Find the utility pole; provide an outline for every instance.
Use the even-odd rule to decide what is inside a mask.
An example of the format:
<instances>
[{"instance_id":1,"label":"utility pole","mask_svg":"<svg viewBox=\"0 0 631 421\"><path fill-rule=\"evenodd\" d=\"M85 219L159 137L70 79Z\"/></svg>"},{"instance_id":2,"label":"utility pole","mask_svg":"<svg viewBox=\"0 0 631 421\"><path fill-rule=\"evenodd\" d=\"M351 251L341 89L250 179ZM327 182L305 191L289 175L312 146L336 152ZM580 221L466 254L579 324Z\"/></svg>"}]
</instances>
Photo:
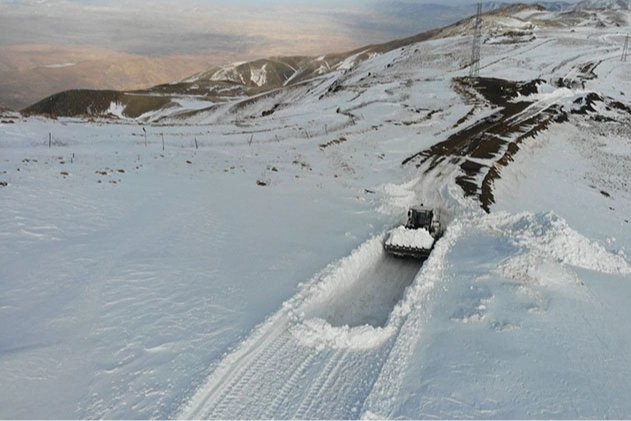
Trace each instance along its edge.
<instances>
[{"instance_id":1,"label":"utility pole","mask_svg":"<svg viewBox=\"0 0 631 421\"><path fill-rule=\"evenodd\" d=\"M477 12L475 22L475 30L473 38L471 60L469 78L479 78L480 64L481 30L482 32L482 4L478 2L477 8Z\"/></svg>"},{"instance_id":2,"label":"utility pole","mask_svg":"<svg viewBox=\"0 0 631 421\"><path fill-rule=\"evenodd\" d=\"M629 35L627 32L623 49L622 57L622 61L625 62L627 61L628 52L629 42Z\"/></svg>"}]
</instances>

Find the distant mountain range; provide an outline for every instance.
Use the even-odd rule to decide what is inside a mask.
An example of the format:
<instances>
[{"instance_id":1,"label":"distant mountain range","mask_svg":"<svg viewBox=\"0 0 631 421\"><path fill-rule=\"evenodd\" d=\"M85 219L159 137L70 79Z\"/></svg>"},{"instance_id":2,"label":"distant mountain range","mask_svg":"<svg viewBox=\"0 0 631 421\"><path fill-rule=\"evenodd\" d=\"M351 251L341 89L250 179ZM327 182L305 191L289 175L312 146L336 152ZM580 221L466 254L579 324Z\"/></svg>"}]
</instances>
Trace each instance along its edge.
<instances>
[{"instance_id":1,"label":"distant mountain range","mask_svg":"<svg viewBox=\"0 0 631 421\"><path fill-rule=\"evenodd\" d=\"M631 0L584 0L576 5L576 10L592 9L625 10L631 10Z\"/></svg>"},{"instance_id":2,"label":"distant mountain range","mask_svg":"<svg viewBox=\"0 0 631 421\"><path fill-rule=\"evenodd\" d=\"M158 109L178 109L177 101L170 100L185 96L191 96L208 101L209 107L216 103L246 99L250 97L284 87L296 85L335 71L343 73L366 60L392 50L426 40L459 35L468 35L472 33L471 14L467 14L466 18L452 24L409 37L381 44L371 45L343 53L328 54L318 57L297 56L287 57L276 57L215 67L178 81L139 91L108 91L80 90L66 91L51 96L25 109L28 113L47 114L60 116L107 115L113 104L120 104L125 110L124 115L130 118L136 118ZM534 14L544 10L563 12L560 16L571 20L572 11L588 8L597 9L629 9L630 0L587 0L576 5L564 2L544 2L530 5L495 2L484 3L483 8L488 15L506 16L526 10L532 10ZM432 4L419 4L397 1L392 4L397 13L405 13L409 18L425 12L435 16L455 16L455 10L466 11L471 7L454 7ZM511 28L511 37L519 40L521 29ZM524 38L533 37L529 28L524 34Z\"/></svg>"},{"instance_id":3,"label":"distant mountain range","mask_svg":"<svg viewBox=\"0 0 631 421\"><path fill-rule=\"evenodd\" d=\"M295 85L322 75L336 71L343 72L370 58L404 46L440 36L442 30L433 30L410 37L381 44L368 46L347 52L330 54L317 57L296 56L292 57L276 57L215 67L187 78L181 81L160 85L144 90L123 92L95 90L71 90L52 95L24 110L28 113L45 114L60 116L101 115L107 114L112 103L121 104L125 109L125 116L132 118L136 118L147 112L160 108L172 107L176 104L169 101L169 97L194 96L209 101L209 107L213 103L242 99L283 87Z\"/></svg>"},{"instance_id":4,"label":"distant mountain range","mask_svg":"<svg viewBox=\"0 0 631 421\"><path fill-rule=\"evenodd\" d=\"M211 58L195 57L147 57L121 53L115 51L73 46L33 45L18 45L9 47L0 47L0 105L16 109L21 109L49 95L62 91L76 88L99 89L139 89L182 78L212 64Z\"/></svg>"},{"instance_id":5,"label":"distant mountain range","mask_svg":"<svg viewBox=\"0 0 631 421\"><path fill-rule=\"evenodd\" d=\"M380 6L379 13L391 17L391 24L376 28L371 26L372 30L381 30L395 35L403 32L416 33L421 28L432 29L443 27L470 16L475 15L477 6L473 3L466 5L448 5L433 3L421 3L404 0L394 0L396 1L385 2ZM562 1L545 1L543 2L524 2L524 3L541 5L551 12L572 10L575 4ZM506 8L516 5L515 3L501 2L482 2L483 12Z\"/></svg>"}]
</instances>

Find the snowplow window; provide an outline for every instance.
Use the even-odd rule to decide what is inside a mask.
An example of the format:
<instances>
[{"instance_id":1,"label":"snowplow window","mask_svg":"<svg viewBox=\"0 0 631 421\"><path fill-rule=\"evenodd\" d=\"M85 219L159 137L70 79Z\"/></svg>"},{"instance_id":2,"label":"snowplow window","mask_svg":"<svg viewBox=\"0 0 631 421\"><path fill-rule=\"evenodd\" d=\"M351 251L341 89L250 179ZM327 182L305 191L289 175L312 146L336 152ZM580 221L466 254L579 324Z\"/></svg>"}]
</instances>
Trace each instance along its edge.
<instances>
[{"instance_id":1,"label":"snowplow window","mask_svg":"<svg viewBox=\"0 0 631 421\"><path fill-rule=\"evenodd\" d=\"M429 212L418 212L416 216L416 225L419 226L426 226L430 224L431 224L431 213Z\"/></svg>"}]
</instances>

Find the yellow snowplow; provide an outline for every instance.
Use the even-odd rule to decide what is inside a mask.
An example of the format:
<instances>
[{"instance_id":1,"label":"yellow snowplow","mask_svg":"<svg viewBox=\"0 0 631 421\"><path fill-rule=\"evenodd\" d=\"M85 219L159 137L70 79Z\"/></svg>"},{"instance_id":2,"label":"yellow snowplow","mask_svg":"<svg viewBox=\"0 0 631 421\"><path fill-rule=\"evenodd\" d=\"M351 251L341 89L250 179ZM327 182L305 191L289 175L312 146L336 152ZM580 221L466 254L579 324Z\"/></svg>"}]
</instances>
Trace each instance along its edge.
<instances>
[{"instance_id":1,"label":"yellow snowplow","mask_svg":"<svg viewBox=\"0 0 631 421\"><path fill-rule=\"evenodd\" d=\"M429 255L434 247L435 243L442 234L442 228L439 219L432 209L426 208L422 206L414 206L409 209L407 223L390 231L387 235L384 244L384 249L390 254L402 257L409 257L421 259L426 259Z\"/></svg>"}]
</instances>

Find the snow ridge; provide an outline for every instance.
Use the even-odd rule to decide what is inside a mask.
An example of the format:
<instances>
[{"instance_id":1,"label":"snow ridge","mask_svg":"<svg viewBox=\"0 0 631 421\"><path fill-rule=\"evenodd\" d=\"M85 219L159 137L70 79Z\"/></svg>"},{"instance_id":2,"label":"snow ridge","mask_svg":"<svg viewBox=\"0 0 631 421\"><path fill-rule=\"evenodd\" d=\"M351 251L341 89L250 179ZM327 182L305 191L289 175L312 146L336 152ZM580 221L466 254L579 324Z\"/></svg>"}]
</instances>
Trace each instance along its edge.
<instances>
[{"instance_id":1,"label":"snow ridge","mask_svg":"<svg viewBox=\"0 0 631 421\"><path fill-rule=\"evenodd\" d=\"M576 5L575 10L583 10L587 9L592 10L602 9L609 10L631 10L631 2L628 0L585 0L580 2Z\"/></svg>"},{"instance_id":2,"label":"snow ridge","mask_svg":"<svg viewBox=\"0 0 631 421\"><path fill-rule=\"evenodd\" d=\"M525 213L513 215L503 212L499 212L489 216L482 222L492 229L501 231L511 239L512 244L525 252L543 260L550 260L563 265L569 265L610 274L631 274L631 267L622 251L617 254L610 253L601 245L589 240L570 227L565 220L552 212L540 214ZM516 269L514 263L511 269Z\"/></svg>"}]
</instances>

